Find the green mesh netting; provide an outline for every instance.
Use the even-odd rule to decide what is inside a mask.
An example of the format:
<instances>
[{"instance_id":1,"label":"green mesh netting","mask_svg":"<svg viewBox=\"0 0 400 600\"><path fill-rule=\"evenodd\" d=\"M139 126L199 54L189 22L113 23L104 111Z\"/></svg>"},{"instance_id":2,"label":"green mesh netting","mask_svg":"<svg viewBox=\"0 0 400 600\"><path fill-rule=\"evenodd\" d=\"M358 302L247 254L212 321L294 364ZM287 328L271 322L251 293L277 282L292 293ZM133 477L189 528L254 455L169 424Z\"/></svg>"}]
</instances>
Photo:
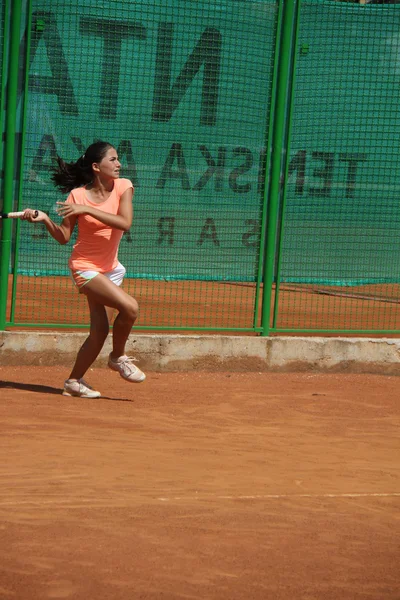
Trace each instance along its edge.
<instances>
[{"instance_id":1,"label":"green mesh netting","mask_svg":"<svg viewBox=\"0 0 400 600\"><path fill-rule=\"evenodd\" d=\"M263 199L263 168L271 88L277 13L277 5L274 1L228 0L214 2L193 0L110 2L100 8L98 3L61 0L35 1L33 5L33 30L27 115L23 205L47 210L56 221L55 204L61 197L50 184L49 169L57 153L67 160L75 160L94 139L105 139L116 146L124 166L123 176L130 178L136 187L134 200L135 216L133 228L123 239L119 255L130 276L159 279L254 280L259 254L260 216ZM25 274L65 274L69 247L61 248L40 228L22 224L18 272Z\"/></svg>"},{"instance_id":2,"label":"green mesh netting","mask_svg":"<svg viewBox=\"0 0 400 600\"><path fill-rule=\"evenodd\" d=\"M57 153L72 161L96 138L108 139L116 145L125 167L123 174L135 183L135 221L132 231L123 238L120 257L131 277L214 280L254 281L257 274L263 186L262 170L269 113L278 3L270 1L239 1L109 2L106 8L94 4L51 0L34 3L24 177L24 204L46 209L56 219L54 204L60 198L49 182L49 168ZM398 141L400 136L398 97L400 77L400 5L359 5L333 1L303 0L301 10L284 225L281 239L279 276L282 281L342 285L399 281ZM28 274L64 274L70 248L60 248L38 227L22 226L18 272Z\"/></svg>"},{"instance_id":3,"label":"green mesh netting","mask_svg":"<svg viewBox=\"0 0 400 600\"><path fill-rule=\"evenodd\" d=\"M281 277L283 281L344 285L400 281L399 255L400 251L400 164L399 157L400 123L399 99L400 85L400 5L357 5L332 1L304 0L301 5L294 103L291 128L290 161L287 185L287 199L281 253Z\"/></svg>"}]
</instances>

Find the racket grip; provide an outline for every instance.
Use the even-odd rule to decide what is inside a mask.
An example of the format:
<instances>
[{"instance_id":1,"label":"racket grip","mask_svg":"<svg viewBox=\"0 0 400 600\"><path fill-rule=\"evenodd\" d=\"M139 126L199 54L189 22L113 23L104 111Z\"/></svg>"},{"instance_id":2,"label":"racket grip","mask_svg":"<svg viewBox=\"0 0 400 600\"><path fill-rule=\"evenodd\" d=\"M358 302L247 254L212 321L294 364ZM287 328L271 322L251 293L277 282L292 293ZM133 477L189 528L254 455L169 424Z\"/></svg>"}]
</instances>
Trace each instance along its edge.
<instances>
[{"instance_id":1,"label":"racket grip","mask_svg":"<svg viewBox=\"0 0 400 600\"><path fill-rule=\"evenodd\" d=\"M16 211L18 212L1 213L0 218L4 219L9 218L19 218L24 215L24 211ZM34 218L36 218L37 217L39 213L38 210L35 210L34 213Z\"/></svg>"}]
</instances>

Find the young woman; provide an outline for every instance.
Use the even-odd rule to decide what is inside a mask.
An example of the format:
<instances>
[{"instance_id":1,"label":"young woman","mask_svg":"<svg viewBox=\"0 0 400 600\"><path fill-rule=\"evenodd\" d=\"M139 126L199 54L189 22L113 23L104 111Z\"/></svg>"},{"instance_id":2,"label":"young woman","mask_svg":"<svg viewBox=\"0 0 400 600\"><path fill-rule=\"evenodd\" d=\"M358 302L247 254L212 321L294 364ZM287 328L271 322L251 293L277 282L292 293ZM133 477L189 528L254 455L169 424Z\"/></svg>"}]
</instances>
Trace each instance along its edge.
<instances>
[{"instance_id":1,"label":"young woman","mask_svg":"<svg viewBox=\"0 0 400 600\"><path fill-rule=\"evenodd\" d=\"M119 178L121 166L115 148L107 142L98 141L88 147L85 154L74 163L66 163L59 157L52 178L55 185L63 192L69 194L65 202L58 202L58 214L64 218L58 226L41 210L36 217L33 209L26 209L22 218L28 221L44 223L51 236L62 245L69 241L76 222L78 226L78 235L68 263L72 277L80 293L86 294L90 313L90 333L80 349L69 377L64 384L63 395L87 398L96 398L102 395L84 382L83 377L102 349L109 332L109 325L114 309L118 311L113 327L112 351L109 356L108 366L130 382L143 382L146 376L125 353L125 347L129 334L138 314L138 302L120 288L126 270L118 260L118 249L123 232L130 229L133 217L132 201L134 190L130 180Z\"/></svg>"}]
</instances>

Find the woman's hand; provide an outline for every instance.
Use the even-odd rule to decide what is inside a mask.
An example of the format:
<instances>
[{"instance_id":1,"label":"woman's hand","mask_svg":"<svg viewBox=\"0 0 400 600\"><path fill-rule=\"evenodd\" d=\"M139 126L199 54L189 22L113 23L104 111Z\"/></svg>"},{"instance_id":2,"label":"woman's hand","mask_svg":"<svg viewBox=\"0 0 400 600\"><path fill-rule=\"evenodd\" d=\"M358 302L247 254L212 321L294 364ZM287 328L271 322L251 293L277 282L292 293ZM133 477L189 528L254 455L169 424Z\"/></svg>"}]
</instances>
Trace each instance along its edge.
<instances>
[{"instance_id":1,"label":"woman's hand","mask_svg":"<svg viewBox=\"0 0 400 600\"><path fill-rule=\"evenodd\" d=\"M21 220L25 220L30 222L33 223L43 222L47 220L48 218L47 214L45 212L38 210L34 210L28 208L24 210L24 213L21 217L20 216ZM37 216L35 216L36 214L37 212Z\"/></svg>"},{"instance_id":2,"label":"woman's hand","mask_svg":"<svg viewBox=\"0 0 400 600\"><path fill-rule=\"evenodd\" d=\"M63 222L59 225L53 222L51 218L43 211L26 208L20 218L23 220L33 223L38 223L42 222L51 236L60 244L66 244L69 240L74 227L76 219L72 218L63 220Z\"/></svg>"},{"instance_id":3,"label":"woman's hand","mask_svg":"<svg viewBox=\"0 0 400 600\"><path fill-rule=\"evenodd\" d=\"M88 207L74 203L70 203L58 201L57 204L57 213L64 218L69 217L75 216L76 217L80 215L88 213Z\"/></svg>"}]
</instances>

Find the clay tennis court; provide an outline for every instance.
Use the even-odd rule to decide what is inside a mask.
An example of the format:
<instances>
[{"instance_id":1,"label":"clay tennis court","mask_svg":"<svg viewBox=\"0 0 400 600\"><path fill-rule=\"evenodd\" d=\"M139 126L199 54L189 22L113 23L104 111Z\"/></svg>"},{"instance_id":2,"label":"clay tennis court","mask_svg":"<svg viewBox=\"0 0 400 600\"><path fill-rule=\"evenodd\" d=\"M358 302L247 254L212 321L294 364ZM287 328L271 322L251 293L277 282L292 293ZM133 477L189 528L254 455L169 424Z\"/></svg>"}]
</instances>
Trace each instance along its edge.
<instances>
[{"instance_id":1,"label":"clay tennis court","mask_svg":"<svg viewBox=\"0 0 400 600\"><path fill-rule=\"evenodd\" d=\"M226 372L150 373L143 384L132 386L107 369L93 369L87 377L105 396L97 401L62 397L61 390L68 367L4 367L0 367L1 420L0 517L1 527L0 562L0 597L5 600L42 600L48 598L70 598L74 600L192 599L267 600L400 600L400 468L399 464L400 382L397 376L297 373L230 373Z\"/></svg>"},{"instance_id":2,"label":"clay tennis court","mask_svg":"<svg viewBox=\"0 0 400 600\"><path fill-rule=\"evenodd\" d=\"M251 335L255 320L260 327L262 299L255 310L256 289L253 283L193 281L159 281L140 279L126 279L123 284L124 290L138 300L140 308L139 318L135 326L136 330L156 330L160 328L171 331L181 327L201 333L205 330L231 329L242 335ZM355 330L370 335L398 335L400 328L400 286L396 284L382 284L358 286L333 286L282 284L280 288L276 324L276 328L301 334L308 330L320 331L325 336L327 331L347 333ZM36 324L37 328L78 325L87 327L89 320L86 299L76 291L69 277L30 277L18 275L15 291L14 321L17 326L24 328L25 324ZM10 275L8 290L8 314L10 314L13 281ZM275 289L272 293L271 324L274 305Z\"/></svg>"}]
</instances>

